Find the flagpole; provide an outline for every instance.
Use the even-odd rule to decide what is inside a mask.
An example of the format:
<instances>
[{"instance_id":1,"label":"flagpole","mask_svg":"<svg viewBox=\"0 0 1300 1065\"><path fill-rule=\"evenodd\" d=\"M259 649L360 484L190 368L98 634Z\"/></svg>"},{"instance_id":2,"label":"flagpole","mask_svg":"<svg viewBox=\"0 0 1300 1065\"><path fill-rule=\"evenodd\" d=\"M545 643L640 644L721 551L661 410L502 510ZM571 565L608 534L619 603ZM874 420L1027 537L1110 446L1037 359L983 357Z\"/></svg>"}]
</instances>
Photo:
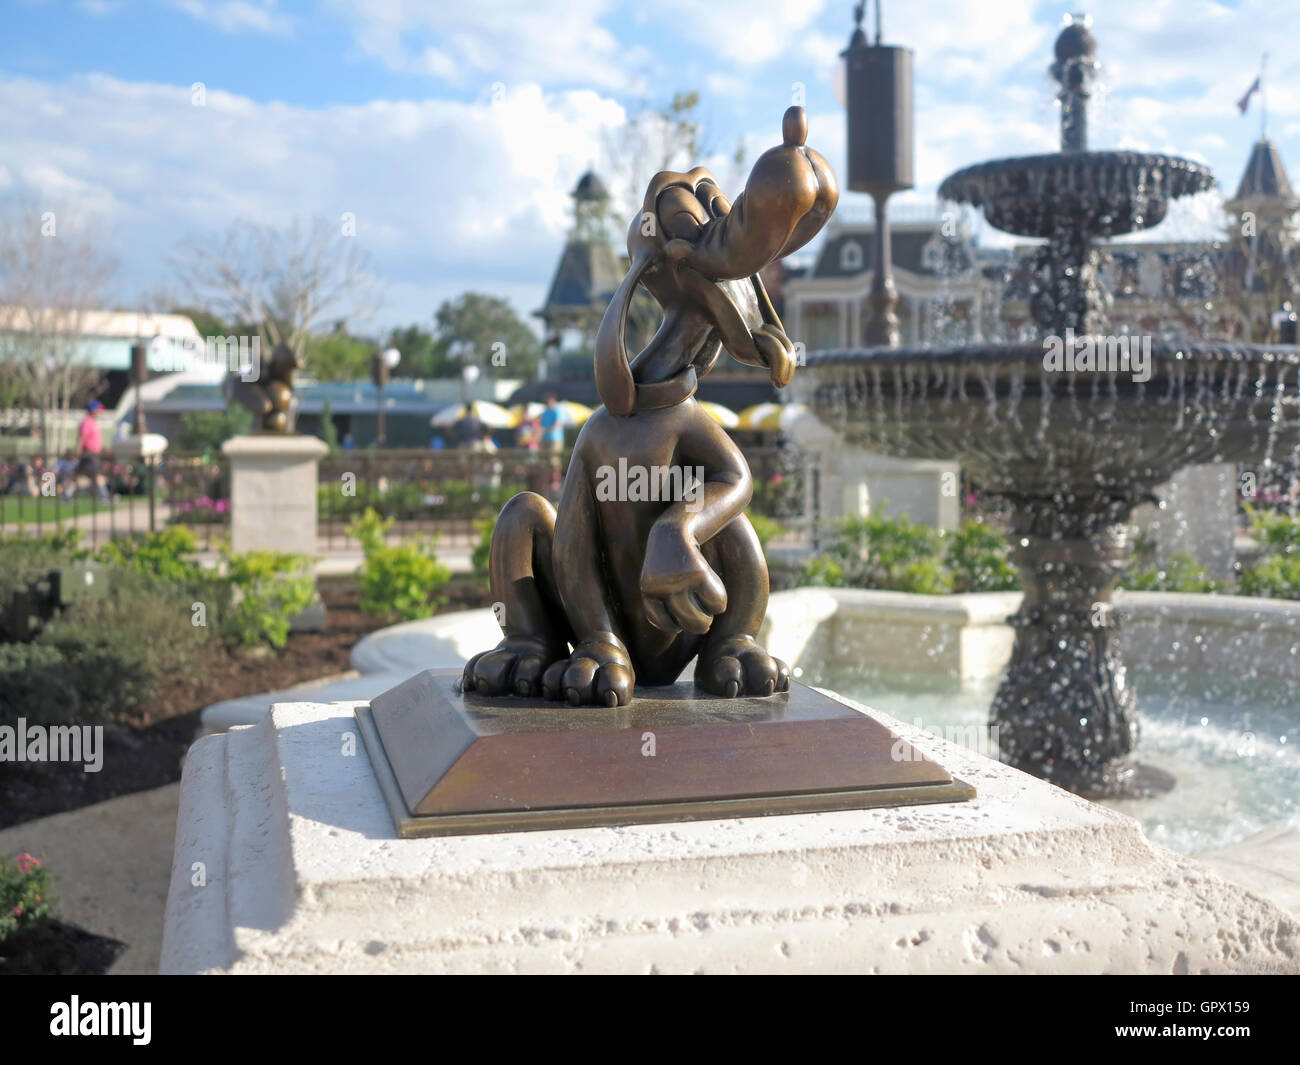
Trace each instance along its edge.
<instances>
[{"instance_id":1,"label":"flagpole","mask_svg":"<svg viewBox=\"0 0 1300 1065\"><path fill-rule=\"evenodd\" d=\"M1265 75L1268 52L1262 53L1259 79L1260 83L1261 109L1261 141L1267 140L1267 97Z\"/></svg>"}]
</instances>

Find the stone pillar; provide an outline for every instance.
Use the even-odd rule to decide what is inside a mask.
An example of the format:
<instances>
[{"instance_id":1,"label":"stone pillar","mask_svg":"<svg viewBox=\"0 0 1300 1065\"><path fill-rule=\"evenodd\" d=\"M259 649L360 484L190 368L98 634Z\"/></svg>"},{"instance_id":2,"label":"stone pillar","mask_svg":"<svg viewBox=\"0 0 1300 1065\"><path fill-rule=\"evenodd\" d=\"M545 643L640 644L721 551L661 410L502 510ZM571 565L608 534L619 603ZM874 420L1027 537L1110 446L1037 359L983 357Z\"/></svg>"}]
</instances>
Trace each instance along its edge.
<instances>
[{"instance_id":1,"label":"stone pillar","mask_svg":"<svg viewBox=\"0 0 1300 1065\"><path fill-rule=\"evenodd\" d=\"M1155 491L1165 506L1159 509L1146 503L1135 510L1134 521L1145 535L1156 541L1156 562L1164 565L1179 553L1188 553L1207 570L1211 577L1225 578L1231 575L1235 559L1236 503L1237 480L1235 465L1220 463L1185 468Z\"/></svg>"},{"instance_id":2,"label":"stone pillar","mask_svg":"<svg viewBox=\"0 0 1300 1065\"><path fill-rule=\"evenodd\" d=\"M798 445L821 456L821 484L820 511L823 520L832 520L848 515L864 515L874 508L889 517L907 516L914 522L942 529L954 529L960 524L960 465L952 461L900 459L845 445L842 436L811 416L794 421L789 434Z\"/></svg>"},{"instance_id":3,"label":"stone pillar","mask_svg":"<svg viewBox=\"0 0 1300 1065\"><path fill-rule=\"evenodd\" d=\"M232 438L221 447L231 466L231 548L237 553L255 550L269 550L304 555L314 559L317 552L317 474L319 461L328 451L328 445L314 436L265 433ZM293 621L293 631L319 631L324 625L324 607L318 602Z\"/></svg>"}]
</instances>

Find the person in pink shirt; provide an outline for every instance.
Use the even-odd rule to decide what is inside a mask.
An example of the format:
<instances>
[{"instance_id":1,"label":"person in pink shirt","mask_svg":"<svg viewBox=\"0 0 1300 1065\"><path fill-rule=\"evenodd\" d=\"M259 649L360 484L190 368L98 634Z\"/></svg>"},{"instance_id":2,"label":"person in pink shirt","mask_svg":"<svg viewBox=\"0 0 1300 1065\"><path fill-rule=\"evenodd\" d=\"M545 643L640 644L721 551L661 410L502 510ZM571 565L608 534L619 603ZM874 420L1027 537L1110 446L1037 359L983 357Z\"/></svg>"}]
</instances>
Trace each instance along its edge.
<instances>
[{"instance_id":1,"label":"person in pink shirt","mask_svg":"<svg viewBox=\"0 0 1300 1065\"><path fill-rule=\"evenodd\" d=\"M97 400L91 400L86 407L86 413L78 427L78 437L76 477L71 480L65 493L65 499L71 498L81 477L85 477L96 489L101 500L108 501L110 497L100 467L100 463L103 447L101 431L95 417L96 412L102 409L102 404Z\"/></svg>"}]
</instances>

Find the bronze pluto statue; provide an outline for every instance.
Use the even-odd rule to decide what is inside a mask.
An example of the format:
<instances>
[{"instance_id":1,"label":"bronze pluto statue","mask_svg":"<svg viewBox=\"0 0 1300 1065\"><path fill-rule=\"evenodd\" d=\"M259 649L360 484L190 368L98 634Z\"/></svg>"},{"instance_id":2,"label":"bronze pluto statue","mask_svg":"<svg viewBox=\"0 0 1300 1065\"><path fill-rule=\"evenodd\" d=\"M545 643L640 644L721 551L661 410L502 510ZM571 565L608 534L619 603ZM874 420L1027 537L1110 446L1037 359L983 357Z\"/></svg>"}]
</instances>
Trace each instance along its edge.
<instances>
[{"instance_id":1,"label":"bronze pluto statue","mask_svg":"<svg viewBox=\"0 0 1300 1065\"><path fill-rule=\"evenodd\" d=\"M474 656L463 669L462 689L489 696L542 696L576 705L627 705L637 684L670 685L696 655L695 686L715 696L766 695L789 689L790 669L755 642L768 603L769 579L762 548L744 511L752 496L752 477L742 453L693 397L700 378L713 367L722 348L744 363L767 368L776 388L791 382L796 355L758 275L763 268L806 244L821 229L838 203L837 181L822 155L804 146L808 123L803 108L791 107L783 118L783 144L758 158L742 194L730 204L707 169L655 174L628 232L629 269L604 316L596 338L595 378L604 405L587 421L578 437L557 508L536 492L516 494L501 511L490 542L490 581L504 635L497 647ZM646 348L629 361L623 334L636 285L644 285L663 308L663 322Z\"/></svg>"}]
</instances>

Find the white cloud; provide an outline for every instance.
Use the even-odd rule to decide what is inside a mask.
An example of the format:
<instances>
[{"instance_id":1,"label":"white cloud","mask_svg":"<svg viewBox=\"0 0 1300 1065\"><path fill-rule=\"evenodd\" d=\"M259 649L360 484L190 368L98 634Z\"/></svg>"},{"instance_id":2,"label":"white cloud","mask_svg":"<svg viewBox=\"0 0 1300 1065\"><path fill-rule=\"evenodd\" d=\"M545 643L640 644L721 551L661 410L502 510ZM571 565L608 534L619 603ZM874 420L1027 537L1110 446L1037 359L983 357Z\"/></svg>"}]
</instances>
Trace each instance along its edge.
<instances>
[{"instance_id":1,"label":"white cloud","mask_svg":"<svg viewBox=\"0 0 1300 1065\"><path fill-rule=\"evenodd\" d=\"M549 280L569 222L569 191L590 161L600 157L603 132L626 120L622 106L590 90L548 94L527 83L510 89L498 105L436 101L383 101L313 110L279 103L263 104L209 88L206 107L192 107L188 88L132 83L94 74L52 84L0 75L0 91L10 103L0 114L0 141L9 146L12 191L57 199L100 217L122 234L123 288L131 294L167 283L162 258L182 235L218 235L236 217L283 226L296 217L356 215L358 235L380 274L394 284L380 321L390 324L428 317L435 305L418 293L479 288L487 291L532 292Z\"/></svg>"},{"instance_id":2,"label":"white cloud","mask_svg":"<svg viewBox=\"0 0 1300 1065\"><path fill-rule=\"evenodd\" d=\"M233 33L248 30L265 33L284 34L290 30L290 19L277 10L276 0L166 0L169 4L196 19L210 24L227 33Z\"/></svg>"},{"instance_id":3,"label":"white cloud","mask_svg":"<svg viewBox=\"0 0 1300 1065\"><path fill-rule=\"evenodd\" d=\"M583 83L602 88L628 88L636 82L635 71L649 60L647 51L633 42L621 42L601 22L613 6L609 0L572 0L546 5L533 0L496 0L477 4L467 0L323 0L324 7L351 26L358 49L396 71L426 73L460 88L500 81L506 84L536 82L545 85Z\"/></svg>"}]
</instances>

